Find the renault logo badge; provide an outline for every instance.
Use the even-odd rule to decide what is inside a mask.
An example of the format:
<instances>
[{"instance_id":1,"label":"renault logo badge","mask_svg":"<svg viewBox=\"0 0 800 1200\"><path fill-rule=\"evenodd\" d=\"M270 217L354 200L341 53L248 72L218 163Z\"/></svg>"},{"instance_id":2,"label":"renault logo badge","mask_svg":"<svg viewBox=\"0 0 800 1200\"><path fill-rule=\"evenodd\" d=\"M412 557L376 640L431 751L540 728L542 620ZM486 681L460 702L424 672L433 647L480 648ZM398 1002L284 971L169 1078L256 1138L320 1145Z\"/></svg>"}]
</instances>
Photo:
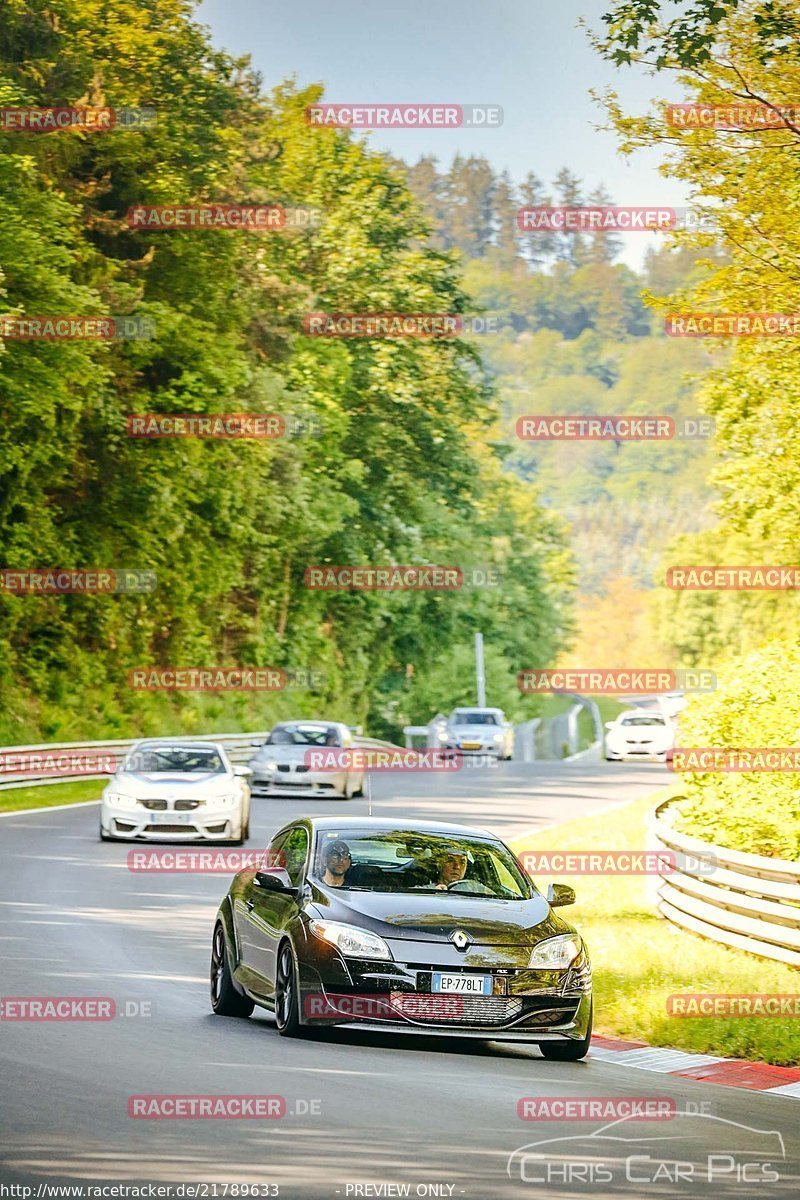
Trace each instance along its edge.
<instances>
[{"instance_id":1,"label":"renault logo badge","mask_svg":"<svg viewBox=\"0 0 800 1200\"><path fill-rule=\"evenodd\" d=\"M451 934L450 939L458 951L465 951L472 942L472 938L465 932L461 930L456 930Z\"/></svg>"}]
</instances>

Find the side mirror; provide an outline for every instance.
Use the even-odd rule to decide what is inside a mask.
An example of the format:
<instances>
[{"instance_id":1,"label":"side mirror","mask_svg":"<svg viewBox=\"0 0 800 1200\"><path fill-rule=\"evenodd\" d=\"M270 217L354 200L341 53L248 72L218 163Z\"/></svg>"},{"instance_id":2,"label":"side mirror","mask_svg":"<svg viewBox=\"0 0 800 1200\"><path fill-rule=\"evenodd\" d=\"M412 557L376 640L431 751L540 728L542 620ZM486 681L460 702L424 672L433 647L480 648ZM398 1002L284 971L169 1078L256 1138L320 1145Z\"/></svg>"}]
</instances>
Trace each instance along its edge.
<instances>
[{"instance_id":1,"label":"side mirror","mask_svg":"<svg viewBox=\"0 0 800 1200\"><path fill-rule=\"evenodd\" d=\"M254 885L270 891L283 892L292 892L296 891L287 871L282 868L270 868L263 870L256 870L253 881Z\"/></svg>"},{"instance_id":2,"label":"side mirror","mask_svg":"<svg viewBox=\"0 0 800 1200\"><path fill-rule=\"evenodd\" d=\"M605 728L607 729L611 729L613 728L615 723L611 721L609 721L605 723Z\"/></svg>"},{"instance_id":3,"label":"side mirror","mask_svg":"<svg viewBox=\"0 0 800 1200\"><path fill-rule=\"evenodd\" d=\"M238 777L247 778L251 777L253 773L252 769L246 765L234 765L233 770L234 775Z\"/></svg>"},{"instance_id":4,"label":"side mirror","mask_svg":"<svg viewBox=\"0 0 800 1200\"><path fill-rule=\"evenodd\" d=\"M560 883L553 883L548 886L546 896L546 900L551 907L558 907L572 904L576 902L576 895L574 890L571 886Z\"/></svg>"}]
</instances>

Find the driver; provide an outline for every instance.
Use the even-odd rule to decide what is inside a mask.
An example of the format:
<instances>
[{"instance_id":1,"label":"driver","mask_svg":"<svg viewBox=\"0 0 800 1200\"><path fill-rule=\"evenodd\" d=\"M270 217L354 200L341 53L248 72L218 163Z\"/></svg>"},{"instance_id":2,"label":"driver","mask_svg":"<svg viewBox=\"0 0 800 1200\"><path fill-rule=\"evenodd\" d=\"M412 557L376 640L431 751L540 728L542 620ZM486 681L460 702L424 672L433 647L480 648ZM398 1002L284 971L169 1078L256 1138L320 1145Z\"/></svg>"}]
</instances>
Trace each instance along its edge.
<instances>
[{"instance_id":1,"label":"driver","mask_svg":"<svg viewBox=\"0 0 800 1200\"><path fill-rule=\"evenodd\" d=\"M323 882L333 887L343 887L345 882L345 875L351 866L352 858L348 844L342 840L336 840L325 848L323 856L324 867Z\"/></svg>"},{"instance_id":2,"label":"driver","mask_svg":"<svg viewBox=\"0 0 800 1200\"><path fill-rule=\"evenodd\" d=\"M450 886L463 880L466 873L468 862L467 854L463 852L448 852L440 859L438 878L434 885L436 890L447 890Z\"/></svg>"}]
</instances>

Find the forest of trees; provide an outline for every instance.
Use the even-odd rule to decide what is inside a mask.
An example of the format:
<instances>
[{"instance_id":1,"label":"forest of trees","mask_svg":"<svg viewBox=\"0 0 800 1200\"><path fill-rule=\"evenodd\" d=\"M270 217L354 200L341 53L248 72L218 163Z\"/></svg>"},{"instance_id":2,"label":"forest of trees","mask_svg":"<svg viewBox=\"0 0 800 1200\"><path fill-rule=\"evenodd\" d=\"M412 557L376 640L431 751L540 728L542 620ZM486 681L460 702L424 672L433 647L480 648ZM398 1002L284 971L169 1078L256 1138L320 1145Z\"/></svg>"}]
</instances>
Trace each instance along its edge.
<instances>
[{"instance_id":1,"label":"forest of trees","mask_svg":"<svg viewBox=\"0 0 800 1200\"><path fill-rule=\"evenodd\" d=\"M495 321L496 334L473 339L491 376L500 403L506 468L538 485L544 504L567 520L577 568L579 635L576 660L616 662L615 653L636 662L670 662L677 647L668 649L656 634L655 588L665 546L675 534L702 530L713 524L712 489L707 478L715 456L711 438L660 443L524 443L515 436L516 417L526 414L652 414L691 419L700 418L698 386L726 353L697 340L667 338L662 315L647 302L647 297L665 297L697 285L723 257L718 247L649 247L639 271L619 260L623 241L618 235L522 233L515 218L518 207L533 204L585 205L615 202L603 187L588 189L580 178L564 167L549 188L531 175L519 186L481 157L456 157L448 168L426 157L407 172L434 225L433 244L460 252L465 261L464 283L477 306ZM597 608L605 613L603 639L584 627ZM632 643L630 612L644 610Z\"/></svg>"},{"instance_id":2,"label":"forest of trees","mask_svg":"<svg viewBox=\"0 0 800 1200\"><path fill-rule=\"evenodd\" d=\"M5 567L128 567L155 571L158 588L149 595L31 596L0 593L1 741L243 726L262 728L280 714L326 711L388 733L438 707L472 699L474 675L468 651L476 628L487 636L490 685L511 710L532 709L514 687L520 663L552 661L569 636L572 568L561 525L539 502L535 486L505 471L493 435L500 414L480 358L462 339L321 339L304 335L303 314L314 311L465 312L470 306L455 253L428 246L426 217L397 167L345 131L308 127L303 111L321 92L280 85L267 92L248 64L212 47L188 0L6 0L0 34L0 105L144 107L156 111L154 124L105 131L0 132L0 303L6 315L136 315L153 321L153 338L127 341L5 341L0 356L0 556ZM307 667L325 676L317 690L279 694L135 694L126 685L128 669L144 664ZM318 592L303 584L308 564L493 564L505 585L452 592ZM133 440L126 435L127 413L287 412L315 418L321 434L270 441ZM157 233L129 228L125 213L136 204L269 203L304 205L322 214L314 227L261 233L182 229Z\"/></svg>"}]
</instances>

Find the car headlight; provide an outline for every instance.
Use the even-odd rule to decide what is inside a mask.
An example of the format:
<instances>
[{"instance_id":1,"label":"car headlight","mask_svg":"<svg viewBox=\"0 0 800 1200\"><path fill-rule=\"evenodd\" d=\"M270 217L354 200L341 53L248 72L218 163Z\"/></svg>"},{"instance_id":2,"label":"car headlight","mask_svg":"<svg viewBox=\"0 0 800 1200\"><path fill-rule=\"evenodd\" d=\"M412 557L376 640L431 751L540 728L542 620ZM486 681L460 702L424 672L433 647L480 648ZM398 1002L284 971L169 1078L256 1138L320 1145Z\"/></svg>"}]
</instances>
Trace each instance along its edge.
<instances>
[{"instance_id":1,"label":"car headlight","mask_svg":"<svg viewBox=\"0 0 800 1200\"><path fill-rule=\"evenodd\" d=\"M127 809L135 809L137 801L134 797L124 794L107 790L103 794L103 801L120 808Z\"/></svg>"},{"instance_id":2,"label":"car headlight","mask_svg":"<svg viewBox=\"0 0 800 1200\"><path fill-rule=\"evenodd\" d=\"M391 952L386 942L377 935L350 925L334 922L312 920L309 925L314 935L336 946L343 956L348 957L392 960Z\"/></svg>"},{"instance_id":3,"label":"car headlight","mask_svg":"<svg viewBox=\"0 0 800 1200\"><path fill-rule=\"evenodd\" d=\"M277 762L273 759L266 759L268 760L258 762L258 767L268 772L273 772L277 771Z\"/></svg>"},{"instance_id":4,"label":"car headlight","mask_svg":"<svg viewBox=\"0 0 800 1200\"><path fill-rule=\"evenodd\" d=\"M504 734L501 732L496 732L493 736L493 740L496 742L501 742L504 738Z\"/></svg>"},{"instance_id":5,"label":"car headlight","mask_svg":"<svg viewBox=\"0 0 800 1200\"><path fill-rule=\"evenodd\" d=\"M213 806L224 807L231 807L239 800L239 794L236 792L216 797L210 802Z\"/></svg>"},{"instance_id":6,"label":"car headlight","mask_svg":"<svg viewBox=\"0 0 800 1200\"><path fill-rule=\"evenodd\" d=\"M564 969L570 966L580 953L582 948L582 942L577 934L566 934L547 939L533 949L529 963L529 968L544 969Z\"/></svg>"}]
</instances>

